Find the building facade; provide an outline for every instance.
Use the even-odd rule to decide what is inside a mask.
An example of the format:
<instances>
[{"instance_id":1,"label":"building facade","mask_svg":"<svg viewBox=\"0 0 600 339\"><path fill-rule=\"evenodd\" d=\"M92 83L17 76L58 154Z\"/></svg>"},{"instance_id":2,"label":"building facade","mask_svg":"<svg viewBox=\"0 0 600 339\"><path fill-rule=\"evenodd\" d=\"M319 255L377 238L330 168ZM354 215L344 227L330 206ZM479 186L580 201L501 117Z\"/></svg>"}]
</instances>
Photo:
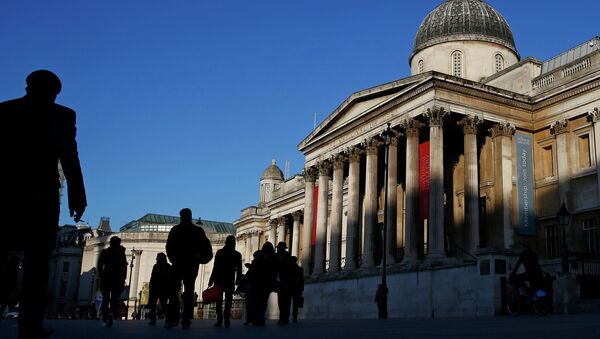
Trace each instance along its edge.
<instances>
[{"instance_id":1,"label":"building facade","mask_svg":"<svg viewBox=\"0 0 600 339\"><path fill-rule=\"evenodd\" d=\"M595 37L545 62L532 57L522 59L515 45L512 31L503 16L484 1L478 0L447 0L431 11L418 29L409 62L412 76L353 93L297 146L305 157L304 172L285 181L281 175L271 187L270 198L243 210L235 224L239 246L247 262L264 241L286 241L309 278L307 289L304 317L375 316L376 312L360 310L372 302L384 255L391 272L390 307L391 316L470 315L492 315L501 311L501 281L514 267L515 257L526 242L543 258L547 270L560 270L560 258L575 252L595 259L600 253L600 109L600 38ZM563 203L573 216L569 225L560 226L556 216ZM341 305L324 307L317 301L331 298ZM275 173L274 163L264 172ZM386 139L382 133L389 127Z\"/></svg>"}]
</instances>

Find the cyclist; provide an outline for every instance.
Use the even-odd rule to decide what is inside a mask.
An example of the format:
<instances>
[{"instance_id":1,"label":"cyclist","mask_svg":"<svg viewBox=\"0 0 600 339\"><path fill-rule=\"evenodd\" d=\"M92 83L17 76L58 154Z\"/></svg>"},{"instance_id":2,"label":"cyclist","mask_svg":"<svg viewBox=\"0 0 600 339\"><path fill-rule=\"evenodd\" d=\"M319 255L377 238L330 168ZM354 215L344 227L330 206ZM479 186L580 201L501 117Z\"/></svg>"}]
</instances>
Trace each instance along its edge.
<instances>
[{"instance_id":1,"label":"cyclist","mask_svg":"<svg viewBox=\"0 0 600 339\"><path fill-rule=\"evenodd\" d=\"M528 244L524 244L516 265L510 275L511 282L526 287L525 281L529 281L529 294L534 291L542 287L543 278L543 274L537 254L530 248ZM516 274L522 263L525 269L525 273Z\"/></svg>"}]
</instances>

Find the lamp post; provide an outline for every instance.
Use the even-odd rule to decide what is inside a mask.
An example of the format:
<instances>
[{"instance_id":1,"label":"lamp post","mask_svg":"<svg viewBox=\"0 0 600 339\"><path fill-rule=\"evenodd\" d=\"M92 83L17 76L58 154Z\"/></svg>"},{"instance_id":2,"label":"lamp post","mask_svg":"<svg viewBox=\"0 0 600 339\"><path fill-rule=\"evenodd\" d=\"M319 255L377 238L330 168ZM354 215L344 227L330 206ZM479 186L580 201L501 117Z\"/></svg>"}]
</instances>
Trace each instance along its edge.
<instances>
[{"instance_id":1,"label":"lamp post","mask_svg":"<svg viewBox=\"0 0 600 339\"><path fill-rule=\"evenodd\" d=\"M129 316L128 314L129 312L129 304L131 292L132 273L134 265L135 256L136 252L134 247L131 251L132 255L130 265L129 283L126 307L126 311L125 318L127 320Z\"/></svg>"},{"instance_id":2,"label":"lamp post","mask_svg":"<svg viewBox=\"0 0 600 339\"><path fill-rule=\"evenodd\" d=\"M565 273L569 272L569 262L568 249L566 239L566 227L570 224L571 214L567 209L564 202L563 202L562 206L557 214L558 222L562 229L562 258L561 262L562 266L562 272Z\"/></svg>"},{"instance_id":3,"label":"lamp post","mask_svg":"<svg viewBox=\"0 0 600 339\"><path fill-rule=\"evenodd\" d=\"M383 219L383 235L382 258L382 280L378 287L375 300L378 306L378 319L388 319L387 302L387 296L388 292L387 283L387 248L387 212L388 190L388 180L389 152L389 146L391 143L391 137L392 131L389 122L386 129L381 135L383 139L385 148L384 177L384 200L383 204L384 208Z\"/></svg>"}]
</instances>

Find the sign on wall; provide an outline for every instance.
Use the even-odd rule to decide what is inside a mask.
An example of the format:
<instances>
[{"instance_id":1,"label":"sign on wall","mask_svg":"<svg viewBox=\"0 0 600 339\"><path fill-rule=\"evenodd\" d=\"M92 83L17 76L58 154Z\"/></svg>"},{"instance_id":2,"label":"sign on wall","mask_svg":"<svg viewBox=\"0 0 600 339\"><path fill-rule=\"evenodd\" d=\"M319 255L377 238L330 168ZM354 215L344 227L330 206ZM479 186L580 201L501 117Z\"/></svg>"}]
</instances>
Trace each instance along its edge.
<instances>
[{"instance_id":1,"label":"sign on wall","mask_svg":"<svg viewBox=\"0 0 600 339\"><path fill-rule=\"evenodd\" d=\"M536 235L533 181L533 173L532 166L533 162L532 139L530 135L517 133L515 135L517 162L517 181L519 234L522 235Z\"/></svg>"}]
</instances>

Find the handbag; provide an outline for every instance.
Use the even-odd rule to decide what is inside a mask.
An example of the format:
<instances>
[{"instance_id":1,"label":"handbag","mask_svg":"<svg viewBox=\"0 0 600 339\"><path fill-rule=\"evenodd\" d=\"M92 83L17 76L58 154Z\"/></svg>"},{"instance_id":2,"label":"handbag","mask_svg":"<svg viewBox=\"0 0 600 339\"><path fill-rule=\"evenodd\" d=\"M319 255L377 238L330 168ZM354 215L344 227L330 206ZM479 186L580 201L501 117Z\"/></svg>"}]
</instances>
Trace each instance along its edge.
<instances>
[{"instance_id":1,"label":"handbag","mask_svg":"<svg viewBox=\"0 0 600 339\"><path fill-rule=\"evenodd\" d=\"M222 290L220 286L216 284L213 285L202 292L202 300L203 304L208 304L222 299Z\"/></svg>"}]
</instances>

